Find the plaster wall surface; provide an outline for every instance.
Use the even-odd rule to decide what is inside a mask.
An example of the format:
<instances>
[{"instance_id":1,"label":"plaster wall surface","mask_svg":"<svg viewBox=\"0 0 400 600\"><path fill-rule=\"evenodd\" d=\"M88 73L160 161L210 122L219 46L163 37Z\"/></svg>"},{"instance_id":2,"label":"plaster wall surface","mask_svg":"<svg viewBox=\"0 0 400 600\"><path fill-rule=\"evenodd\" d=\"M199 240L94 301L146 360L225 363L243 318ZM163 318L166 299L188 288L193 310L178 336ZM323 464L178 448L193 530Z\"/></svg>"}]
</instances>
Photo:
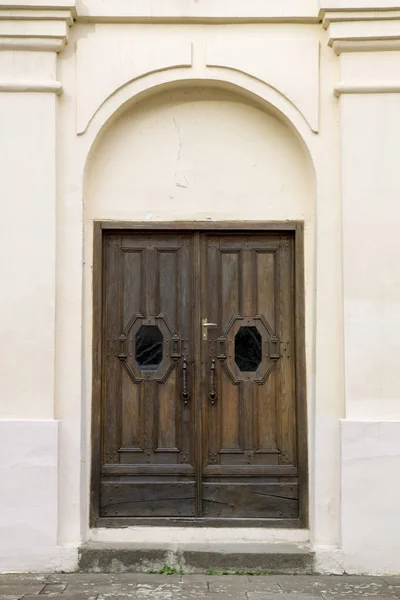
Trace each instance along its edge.
<instances>
[{"instance_id":1,"label":"plaster wall surface","mask_svg":"<svg viewBox=\"0 0 400 600\"><path fill-rule=\"evenodd\" d=\"M55 235L55 109L55 94L0 94L0 126L2 141L0 148L3 218L0 225L0 263L2 286L0 297L0 309L3 316L0 322L0 335L7 351L2 353L0 364L1 389L0 404L0 415L4 417L52 419L54 411L55 259L54 247Z\"/></svg>"},{"instance_id":2,"label":"plaster wall surface","mask_svg":"<svg viewBox=\"0 0 400 600\"><path fill-rule=\"evenodd\" d=\"M400 470L400 422L395 420L391 421L361 421L343 420L341 424L342 452L342 547L346 572L353 573L367 572L372 573L399 573L399 550L400 522L398 516L398 500L400 492L399 478L394 475Z\"/></svg>"},{"instance_id":3,"label":"plaster wall surface","mask_svg":"<svg viewBox=\"0 0 400 600\"><path fill-rule=\"evenodd\" d=\"M229 220L235 218L239 220L273 220L300 219L305 220L307 228L311 227L315 203L312 174L301 146L287 126L255 105L241 101L240 96L213 89L197 87L165 92L150 98L125 112L98 141L87 164L85 196L86 218L88 222L98 219L111 219L144 221L159 220ZM310 230L310 244L314 242ZM290 164L290 177L286 176Z\"/></svg>"},{"instance_id":4,"label":"plaster wall surface","mask_svg":"<svg viewBox=\"0 0 400 600\"><path fill-rule=\"evenodd\" d=\"M43 565L43 556L51 557L57 544L58 498L57 490L58 470L58 422L53 420L0 420L0 429L1 449L0 456L1 498L0 527L0 571L15 569L34 569Z\"/></svg>"},{"instance_id":5,"label":"plaster wall surface","mask_svg":"<svg viewBox=\"0 0 400 600\"><path fill-rule=\"evenodd\" d=\"M346 258L344 265L344 295L346 354L346 415L351 419L400 419L400 382L396 372L400 351L400 275L398 267L400 256L398 237L400 222L398 199L400 192L400 179L397 156L400 142L400 120L392 117L400 111L400 96L396 94L375 95L371 94L362 96L347 96L341 99L342 125L342 155L344 250ZM376 360L377 354L385 358L378 365Z\"/></svg>"},{"instance_id":6,"label":"plaster wall surface","mask_svg":"<svg viewBox=\"0 0 400 600\"><path fill-rule=\"evenodd\" d=\"M353 52L340 55L342 81L351 93L341 96L341 154L343 229L343 270L346 419L341 424L341 541L346 572L400 573L398 522L395 505L399 494L397 478L392 475L398 470L399 438L400 385L397 373L398 368L400 321L399 301L400 283L398 268L400 253L398 241L400 177L396 158L400 140L399 95L395 94L400 53L393 48L391 52L375 51L372 46L369 53Z\"/></svg>"}]
</instances>

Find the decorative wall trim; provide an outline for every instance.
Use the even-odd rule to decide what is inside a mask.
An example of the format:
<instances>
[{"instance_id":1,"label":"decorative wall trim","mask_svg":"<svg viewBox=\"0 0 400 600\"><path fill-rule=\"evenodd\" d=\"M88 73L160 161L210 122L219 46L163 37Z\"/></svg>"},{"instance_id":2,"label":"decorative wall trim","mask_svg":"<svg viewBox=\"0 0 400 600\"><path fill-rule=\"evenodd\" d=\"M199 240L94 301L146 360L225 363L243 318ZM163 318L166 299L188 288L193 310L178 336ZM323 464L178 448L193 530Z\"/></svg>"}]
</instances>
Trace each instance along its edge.
<instances>
[{"instance_id":1,"label":"decorative wall trim","mask_svg":"<svg viewBox=\"0 0 400 600\"><path fill-rule=\"evenodd\" d=\"M353 83L339 82L335 88L335 96L338 97L343 94L381 94L400 93L400 81L396 82L386 82L364 83Z\"/></svg>"},{"instance_id":2,"label":"decorative wall trim","mask_svg":"<svg viewBox=\"0 0 400 600\"><path fill-rule=\"evenodd\" d=\"M15 10L26 9L38 11L44 10L52 10L75 9L76 4L76 0L2 0L3 7L8 8Z\"/></svg>"},{"instance_id":3,"label":"decorative wall trim","mask_svg":"<svg viewBox=\"0 0 400 600\"><path fill-rule=\"evenodd\" d=\"M76 13L74 0L62 0L58 3L54 0L51 3L45 0L38 4L33 0L26 0L22 2L15 2L0 7L0 49L13 50L26 50L53 51L58 52L63 49L67 41L69 30L73 23Z\"/></svg>"},{"instance_id":4,"label":"decorative wall trim","mask_svg":"<svg viewBox=\"0 0 400 600\"><path fill-rule=\"evenodd\" d=\"M379 9L367 10L353 10L349 11L339 10L330 10L321 14L323 14L323 26L326 30L331 23L357 21L382 21L400 19L400 9L393 8L393 10L383 10Z\"/></svg>"},{"instance_id":5,"label":"decorative wall trim","mask_svg":"<svg viewBox=\"0 0 400 600\"><path fill-rule=\"evenodd\" d=\"M400 39L389 39L385 40L367 40L361 41L353 40L335 41L332 43L332 47L336 54L339 55L346 52L375 52L398 51L400 50Z\"/></svg>"},{"instance_id":6,"label":"decorative wall trim","mask_svg":"<svg viewBox=\"0 0 400 600\"><path fill-rule=\"evenodd\" d=\"M0 8L0 20L15 21L28 21L32 20L35 21L39 20L46 21L65 21L69 27L73 24L73 19L76 14L71 2L71 9L45 9L23 8L19 9L11 8Z\"/></svg>"},{"instance_id":7,"label":"decorative wall trim","mask_svg":"<svg viewBox=\"0 0 400 600\"><path fill-rule=\"evenodd\" d=\"M187 40L135 40L123 39L108 39L95 41L88 39L80 39L77 43L77 134L84 133L90 121L105 101L119 89L130 82L143 77L151 73L160 72L176 68L189 69L193 62L192 43Z\"/></svg>"},{"instance_id":8,"label":"decorative wall trim","mask_svg":"<svg viewBox=\"0 0 400 600\"><path fill-rule=\"evenodd\" d=\"M340 7L340 1L338 7L322 9L320 14L323 27L328 30L329 39L327 43L335 48L336 53L347 51L356 51L355 44L364 44L358 47L358 51L371 50L389 50L393 49L397 49L396 44L400 39L400 7L393 6L380 9L374 7L369 8L357 6L352 9L345 7ZM383 43L383 47L379 48Z\"/></svg>"},{"instance_id":9,"label":"decorative wall trim","mask_svg":"<svg viewBox=\"0 0 400 600\"><path fill-rule=\"evenodd\" d=\"M37 93L54 93L61 96L63 90L60 82L54 80L46 81L28 81L24 80L16 81L0 81L0 92L7 92L22 93L26 92Z\"/></svg>"},{"instance_id":10,"label":"decorative wall trim","mask_svg":"<svg viewBox=\"0 0 400 600\"><path fill-rule=\"evenodd\" d=\"M173 22L177 23L206 22L222 23L237 22L309 22L318 23L318 0L285 0L285 2L276 2L276 0L213 0L187 0L183 3L178 0L81 0L78 6L77 20L83 22Z\"/></svg>"},{"instance_id":11,"label":"decorative wall trim","mask_svg":"<svg viewBox=\"0 0 400 600\"><path fill-rule=\"evenodd\" d=\"M49 38L41 37L0 37L0 50L24 50L60 52L66 44L66 36Z\"/></svg>"},{"instance_id":12,"label":"decorative wall trim","mask_svg":"<svg viewBox=\"0 0 400 600\"><path fill-rule=\"evenodd\" d=\"M319 120L319 95L318 91L319 71L319 43L312 40L290 41L282 39L273 40L247 39L240 43L216 40L206 42L206 66L211 68L218 67L237 71L253 77L274 88L296 107L314 132L318 132ZM269 59L261 62L257 60L257 56L265 56ZM287 77L287 73L296 72L296 77Z\"/></svg>"}]
</instances>

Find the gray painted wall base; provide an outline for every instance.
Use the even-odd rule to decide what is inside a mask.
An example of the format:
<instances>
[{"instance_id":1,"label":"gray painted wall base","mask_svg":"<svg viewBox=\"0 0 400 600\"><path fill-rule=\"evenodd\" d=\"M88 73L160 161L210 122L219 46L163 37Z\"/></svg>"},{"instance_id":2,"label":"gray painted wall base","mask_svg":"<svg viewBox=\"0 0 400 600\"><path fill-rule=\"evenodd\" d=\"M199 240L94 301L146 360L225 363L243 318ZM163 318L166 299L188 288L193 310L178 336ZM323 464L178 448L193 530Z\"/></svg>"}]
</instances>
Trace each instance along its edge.
<instances>
[{"instance_id":1,"label":"gray painted wall base","mask_svg":"<svg viewBox=\"0 0 400 600\"><path fill-rule=\"evenodd\" d=\"M307 548L289 544L232 543L226 544L207 543L203 544L157 545L132 544L88 543L79 548L79 570L87 572L160 572L166 564L178 572L191 573L224 572L266 574L309 574L314 572L314 553Z\"/></svg>"}]
</instances>

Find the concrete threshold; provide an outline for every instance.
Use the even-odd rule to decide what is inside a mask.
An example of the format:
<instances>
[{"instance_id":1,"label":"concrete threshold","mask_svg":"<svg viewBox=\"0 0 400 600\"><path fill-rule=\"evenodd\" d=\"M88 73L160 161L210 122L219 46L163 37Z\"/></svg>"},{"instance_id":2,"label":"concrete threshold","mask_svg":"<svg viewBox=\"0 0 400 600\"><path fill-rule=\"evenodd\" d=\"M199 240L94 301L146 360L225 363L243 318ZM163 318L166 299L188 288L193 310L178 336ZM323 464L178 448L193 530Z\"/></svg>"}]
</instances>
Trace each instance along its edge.
<instances>
[{"instance_id":1,"label":"concrete threshold","mask_svg":"<svg viewBox=\"0 0 400 600\"><path fill-rule=\"evenodd\" d=\"M79 569L84 572L102 572L106 573L129 572L145 572L158 573L168 571L182 573L235 574L310 574L314 572L314 553L307 546L290 543L272 543L236 542L222 543L208 542L191 544L187 543L160 544L132 543L88 542L79 549Z\"/></svg>"}]
</instances>

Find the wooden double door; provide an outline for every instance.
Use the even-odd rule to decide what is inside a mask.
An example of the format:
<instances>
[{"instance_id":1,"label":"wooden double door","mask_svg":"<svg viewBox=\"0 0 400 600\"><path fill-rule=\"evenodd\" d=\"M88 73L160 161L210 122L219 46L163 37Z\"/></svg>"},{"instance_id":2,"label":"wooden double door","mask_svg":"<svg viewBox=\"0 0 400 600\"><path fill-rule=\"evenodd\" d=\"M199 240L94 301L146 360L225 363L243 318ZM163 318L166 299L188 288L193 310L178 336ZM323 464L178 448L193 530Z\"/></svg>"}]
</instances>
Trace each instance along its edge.
<instances>
[{"instance_id":1,"label":"wooden double door","mask_svg":"<svg viewBox=\"0 0 400 600\"><path fill-rule=\"evenodd\" d=\"M293 232L152 232L102 231L102 299L95 322L99 334L95 357L101 364L97 377L98 402L93 404L92 522L108 525L131 523L229 523L296 527L304 523L306 490L306 433L301 415L306 413L296 379L296 307L295 236Z\"/></svg>"}]
</instances>

